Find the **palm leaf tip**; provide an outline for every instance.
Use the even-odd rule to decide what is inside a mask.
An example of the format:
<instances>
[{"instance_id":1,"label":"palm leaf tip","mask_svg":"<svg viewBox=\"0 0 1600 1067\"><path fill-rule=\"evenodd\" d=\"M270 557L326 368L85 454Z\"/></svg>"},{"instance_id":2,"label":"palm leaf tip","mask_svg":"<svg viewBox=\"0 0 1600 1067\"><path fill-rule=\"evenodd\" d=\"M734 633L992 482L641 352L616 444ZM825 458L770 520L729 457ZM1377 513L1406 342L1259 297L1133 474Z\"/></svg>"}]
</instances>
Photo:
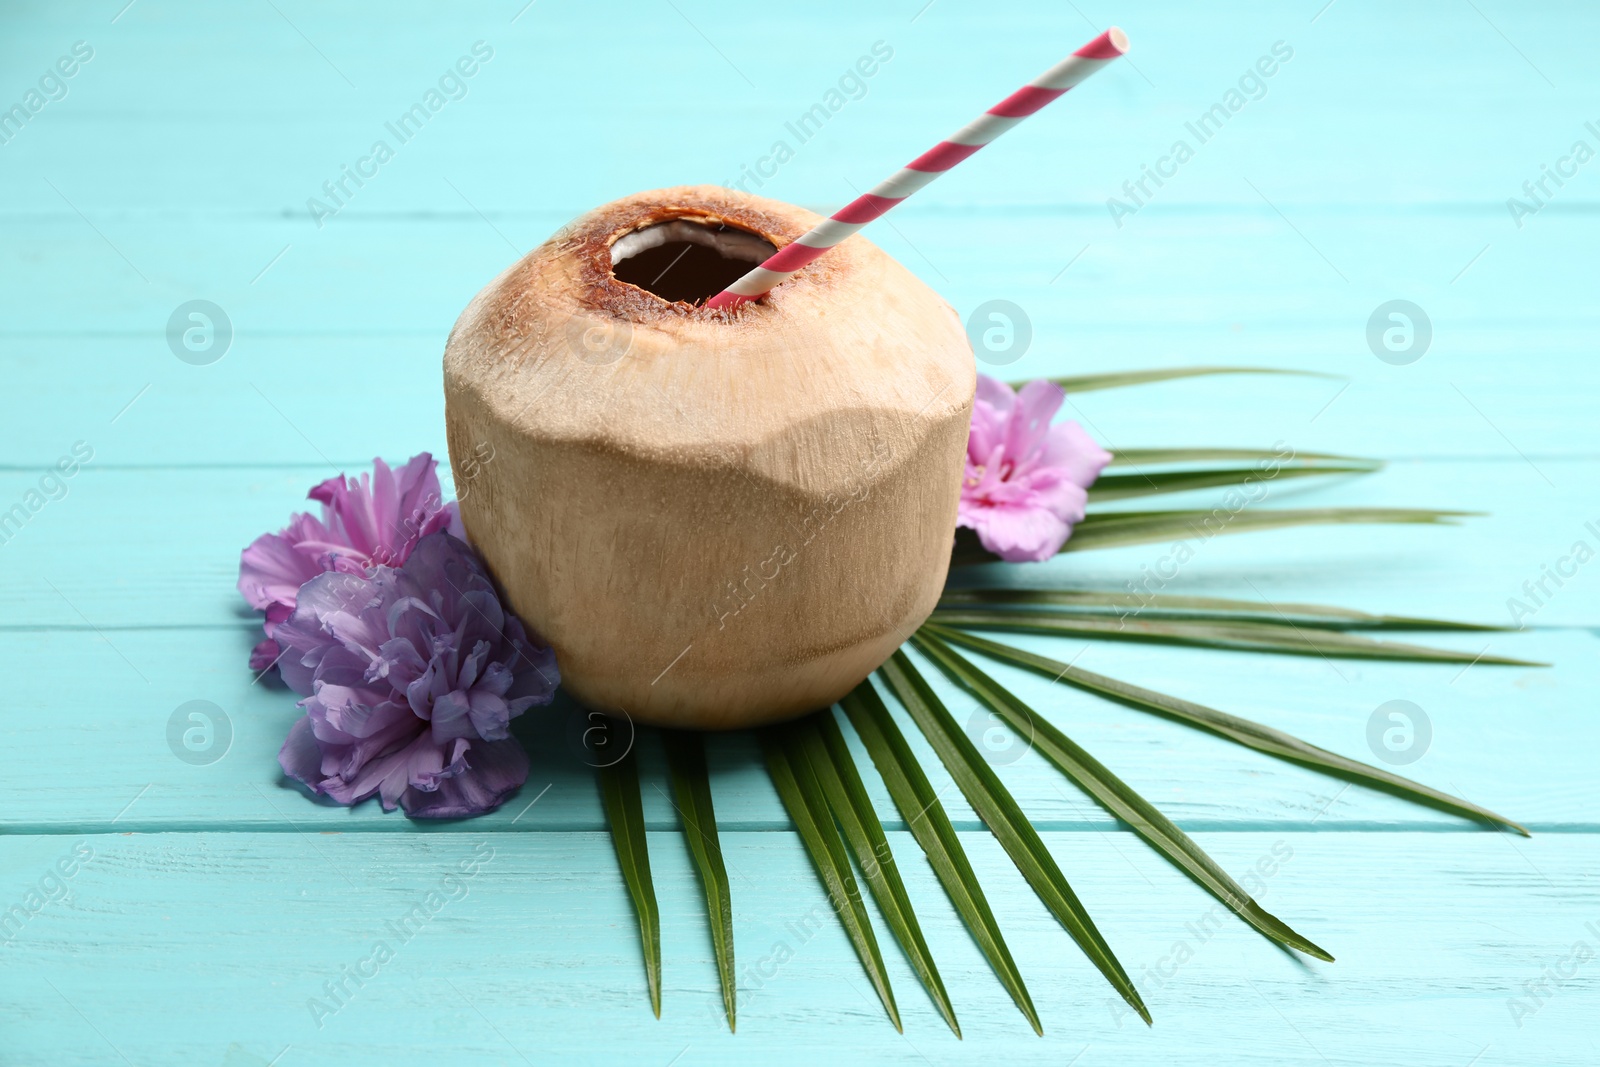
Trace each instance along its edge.
<instances>
[{"instance_id":1,"label":"palm leaf tip","mask_svg":"<svg viewBox=\"0 0 1600 1067\"><path fill-rule=\"evenodd\" d=\"M651 1007L656 1018L661 1015L661 945L659 908L653 887L635 756L630 749L623 757L597 769L602 798L623 878L638 916Z\"/></svg>"},{"instance_id":2,"label":"palm leaf tip","mask_svg":"<svg viewBox=\"0 0 1600 1067\"><path fill-rule=\"evenodd\" d=\"M943 672L1020 735L1030 737L1033 747L1102 808L1127 826L1188 877L1236 912L1240 918L1270 940L1331 963L1333 956L1263 908L1178 826L1064 733L957 652L935 632L919 631L912 640Z\"/></svg>"},{"instance_id":3,"label":"palm leaf tip","mask_svg":"<svg viewBox=\"0 0 1600 1067\"><path fill-rule=\"evenodd\" d=\"M1302 628L1340 630L1509 632L1516 627L1409 616L1378 614L1327 605L1157 593L1102 590L1081 588L973 587L947 588L941 595L938 608L1014 606L1040 608L1086 615L1112 616L1122 619L1132 616L1207 621L1288 621Z\"/></svg>"},{"instance_id":4,"label":"palm leaf tip","mask_svg":"<svg viewBox=\"0 0 1600 1067\"><path fill-rule=\"evenodd\" d=\"M1124 472L1120 471L1101 475L1088 490L1089 503L1099 504L1161 494L1191 492L1202 489L1251 483L1264 480L1262 473L1254 468L1233 466L1225 468L1190 469ZM1371 474L1380 468L1374 463L1347 462L1307 464L1284 466L1270 477L1276 481L1316 476Z\"/></svg>"},{"instance_id":5,"label":"palm leaf tip","mask_svg":"<svg viewBox=\"0 0 1600 1067\"><path fill-rule=\"evenodd\" d=\"M1213 536L1317 525L1362 524L1447 524L1479 513L1407 508L1352 507L1295 509L1285 508L1246 508L1236 511L1223 507L1210 510L1094 511L1076 526L1060 552L1071 552L1194 538L1207 542ZM984 549L969 529L960 528L950 565L957 566L998 561L998 557Z\"/></svg>"},{"instance_id":6,"label":"palm leaf tip","mask_svg":"<svg viewBox=\"0 0 1600 1067\"><path fill-rule=\"evenodd\" d=\"M971 805L1000 842L1042 902L1124 1000L1149 1024L1152 1019L1131 979L1089 915L1027 817L904 651L896 651L878 671L916 722Z\"/></svg>"},{"instance_id":7,"label":"palm leaf tip","mask_svg":"<svg viewBox=\"0 0 1600 1067\"><path fill-rule=\"evenodd\" d=\"M918 842L935 874L995 974L1037 1035L1043 1036L1042 1025L1028 991L959 838L939 798L901 732L870 680L865 680L839 702L867 750L912 836Z\"/></svg>"},{"instance_id":8,"label":"palm leaf tip","mask_svg":"<svg viewBox=\"0 0 1600 1067\"><path fill-rule=\"evenodd\" d=\"M968 648L987 657L1040 674L1056 682L1096 694L1114 702L1183 723L1279 759L1389 793L1417 803L1531 836L1523 826L1486 808L1383 769L1342 756L1265 725L1199 704L1115 679L1041 655L958 630L924 624L942 640Z\"/></svg>"},{"instance_id":9,"label":"palm leaf tip","mask_svg":"<svg viewBox=\"0 0 1600 1067\"><path fill-rule=\"evenodd\" d=\"M763 729L760 736L771 779L803 842L831 903L893 1025L903 1034L903 1028L884 962L837 827L822 789L789 724Z\"/></svg>"},{"instance_id":10,"label":"palm leaf tip","mask_svg":"<svg viewBox=\"0 0 1600 1067\"><path fill-rule=\"evenodd\" d=\"M1083 392L1207 376L1249 374L1298 376L1334 379L1342 377L1322 372L1285 368L1199 365L1194 366L1137 370L1051 378L1047 379L1068 393ZM1010 383L1014 389L1027 385L1026 380Z\"/></svg>"},{"instance_id":11,"label":"palm leaf tip","mask_svg":"<svg viewBox=\"0 0 1600 1067\"><path fill-rule=\"evenodd\" d=\"M1003 605L992 607L938 607L927 621L939 627L1006 631L1112 640L1151 641L1238 651L1353 659L1382 659L1424 662L1534 667L1544 664L1502 656L1466 652L1373 638L1352 630L1303 626L1286 615L1276 619L1266 617L1215 619L1113 616L1046 607L1027 609Z\"/></svg>"},{"instance_id":12,"label":"palm leaf tip","mask_svg":"<svg viewBox=\"0 0 1600 1067\"><path fill-rule=\"evenodd\" d=\"M824 711L795 724L791 732L796 736L851 851L884 918L942 1017L959 1039L961 1031L952 1006L901 879L890 845L831 711Z\"/></svg>"},{"instance_id":13,"label":"palm leaf tip","mask_svg":"<svg viewBox=\"0 0 1600 1067\"><path fill-rule=\"evenodd\" d=\"M1112 450L1112 466L1127 465L1166 465L1224 461L1236 463L1251 462L1282 463L1286 462L1307 463L1344 463L1383 467L1387 461L1371 457L1361 457L1330 453L1297 451L1290 453L1268 449L1217 447L1184 448L1137 448Z\"/></svg>"},{"instance_id":14,"label":"palm leaf tip","mask_svg":"<svg viewBox=\"0 0 1600 1067\"><path fill-rule=\"evenodd\" d=\"M736 1032L736 1010L737 990L731 912L731 894L717 828L703 741L699 733L669 730L662 733L678 813L684 837L698 871L706 902L708 919L726 1015L731 1032Z\"/></svg>"}]
</instances>

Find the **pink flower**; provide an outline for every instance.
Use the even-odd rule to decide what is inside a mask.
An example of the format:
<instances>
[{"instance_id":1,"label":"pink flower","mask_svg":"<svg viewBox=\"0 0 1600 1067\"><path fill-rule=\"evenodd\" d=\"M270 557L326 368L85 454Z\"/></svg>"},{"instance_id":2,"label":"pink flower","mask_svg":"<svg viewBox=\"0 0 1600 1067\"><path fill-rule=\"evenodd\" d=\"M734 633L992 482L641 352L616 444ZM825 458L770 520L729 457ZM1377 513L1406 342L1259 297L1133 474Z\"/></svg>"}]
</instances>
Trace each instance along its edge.
<instances>
[{"instance_id":1,"label":"pink flower","mask_svg":"<svg viewBox=\"0 0 1600 1067\"><path fill-rule=\"evenodd\" d=\"M356 480L337 475L312 488L307 497L322 504L321 519L306 513L293 514L287 527L275 534L264 534L242 551L238 588L249 605L266 613L264 639L251 652L250 669L263 671L279 658L276 629L292 615L300 587L320 573L335 571L364 576L375 566L400 566L421 538L440 529L465 539L455 502L443 503L434 458L424 451L394 471L380 458L374 460L374 471Z\"/></svg>"},{"instance_id":2,"label":"pink flower","mask_svg":"<svg viewBox=\"0 0 1600 1067\"><path fill-rule=\"evenodd\" d=\"M1015 393L1007 384L979 375L957 524L975 530L984 548L1009 562L1042 561L1056 554L1069 537L1073 526L1084 519L1088 488L1112 458L1074 421L1050 425L1063 400L1063 390L1047 380L1034 380Z\"/></svg>"},{"instance_id":3,"label":"pink flower","mask_svg":"<svg viewBox=\"0 0 1600 1067\"><path fill-rule=\"evenodd\" d=\"M353 805L377 793L386 811L401 805L410 817L457 818L489 812L526 781L529 757L510 731L510 722L531 706L549 704L560 681L552 652L504 608L480 560L464 542L440 532L419 540L404 565L375 565L365 577L326 572L304 585L290 618L277 627L281 676L307 713L293 726L278 758L285 773L343 805Z\"/></svg>"}]
</instances>

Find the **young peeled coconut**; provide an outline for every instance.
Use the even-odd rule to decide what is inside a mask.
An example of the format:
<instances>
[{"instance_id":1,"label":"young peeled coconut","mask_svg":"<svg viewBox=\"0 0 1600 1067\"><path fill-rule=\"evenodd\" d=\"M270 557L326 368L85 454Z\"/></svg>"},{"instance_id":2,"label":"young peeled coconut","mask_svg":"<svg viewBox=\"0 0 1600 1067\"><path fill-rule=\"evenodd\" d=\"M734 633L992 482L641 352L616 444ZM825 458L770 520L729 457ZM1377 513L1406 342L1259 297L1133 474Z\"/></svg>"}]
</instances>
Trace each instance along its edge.
<instances>
[{"instance_id":1,"label":"young peeled coconut","mask_svg":"<svg viewBox=\"0 0 1600 1067\"><path fill-rule=\"evenodd\" d=\"M731 312L706 309L704 301L820 220L802 208L717 187L697 185L636 194L586 214L504 272L474 298L453 328L443 360L448 439L465 528L517 613L553 646L565 686L586 705L659 725L715 729L757 725L797 716L836 701L888 657L931 612L947 575L975 383L972 351L957 315L941 298L864 237L850 238L759 300Z\"/></svg>"}]
</instances>

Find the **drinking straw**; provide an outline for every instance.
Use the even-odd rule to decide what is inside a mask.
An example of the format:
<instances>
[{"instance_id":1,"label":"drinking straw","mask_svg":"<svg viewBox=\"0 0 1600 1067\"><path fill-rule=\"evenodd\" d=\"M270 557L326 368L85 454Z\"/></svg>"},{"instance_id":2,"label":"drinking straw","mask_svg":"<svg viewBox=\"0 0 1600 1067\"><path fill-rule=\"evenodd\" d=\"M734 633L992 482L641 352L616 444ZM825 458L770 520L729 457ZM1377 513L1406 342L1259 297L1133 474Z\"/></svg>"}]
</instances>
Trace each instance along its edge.
<instances>
[{"instance_id":1,"label":"drinking straw","mask_svg":"<svg viewBox=\"0 0 1600 1067\"><path fill-rule=\"evenodd\" d=\"M946 139L779 251L707 302L709 308L734 308L761 296L830 249L868 224L1017 124L1061 96L1128 50L1128 38L1118 27L1112 27Z\"/></svg>"}]
</instances>

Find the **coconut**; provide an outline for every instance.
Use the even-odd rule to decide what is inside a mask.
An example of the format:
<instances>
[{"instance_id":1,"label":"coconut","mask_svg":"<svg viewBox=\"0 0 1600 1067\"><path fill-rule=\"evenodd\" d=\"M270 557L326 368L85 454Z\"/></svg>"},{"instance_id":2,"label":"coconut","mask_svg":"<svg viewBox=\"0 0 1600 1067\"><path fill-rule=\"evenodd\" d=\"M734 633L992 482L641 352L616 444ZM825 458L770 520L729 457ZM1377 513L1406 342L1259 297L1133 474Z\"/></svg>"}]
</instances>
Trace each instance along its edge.
<instances>
[{"instance_id":1,"label":"coconut","mask_svg":"<svg viewBox=\"0 0 1600 1067\"><path fill-rule=\"evenodd\" d=\"M496 278L464 310L450 336L443 359L448 443L465 529L516 612L553 647L566 689L588 706L657 725L713 729L751 726L790 718L835 702L885 660L931 612L947 575L975 383L972 349L954 309L864 237L853 236L762 298L734 311L707 309L703 302L820 220L805 209L722 188L697 185L642 193L613 202L578 219Z\"/></svg>"}]
</instances>

